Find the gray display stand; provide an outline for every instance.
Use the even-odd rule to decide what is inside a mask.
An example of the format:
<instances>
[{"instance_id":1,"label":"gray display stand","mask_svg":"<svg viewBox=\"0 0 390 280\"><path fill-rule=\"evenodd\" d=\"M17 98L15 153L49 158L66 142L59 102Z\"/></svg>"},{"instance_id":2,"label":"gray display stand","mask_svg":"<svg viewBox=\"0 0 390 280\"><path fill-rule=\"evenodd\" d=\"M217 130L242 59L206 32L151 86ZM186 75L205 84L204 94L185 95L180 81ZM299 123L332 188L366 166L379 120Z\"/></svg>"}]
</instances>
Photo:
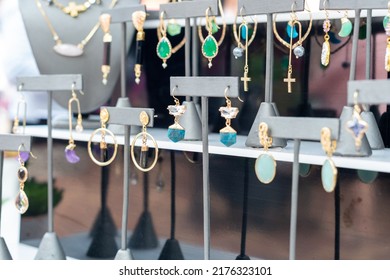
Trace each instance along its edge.
<instances>
[{"instance_id":1,"label":"gray display stand","mask_svg":"<svg viewBox=\"0 0 390 280\"><path fill-rule=\"evenodd\" d=\"M72 84L74 90L82 90L83 86L81 74L76 75L47 75L28 77L17 77L17 89L21 88L26 91L47 91L48 95L48 114L47 121L48 135L47 139L48 169L48 230L45 234L39 246L38 252L35 259L46 260L54 259L61 260L66 260L66 255L54 230L53 203L53 149L52 126L52 110L53 92L61 92L67 94L61 94L69 99L71 95Z\"/></svg>"},{"instance_id":2,"label":"gray display stand","mask_svg":"<svg viewBox=\"0 0 390 280\"><path fill-rule=\"evenodd\" d=\"M124 126L124 167L123 175L124 173L123 182L123 207L122 216L121 239L121 245L115 257L116 260L132 260L133 258L132 254L129 248L127 248L127 230L128 220L129 198L129 175L130 145L130 132L131 126L140 126L139 114L144 111L149 115L149 120L148 127L153 127L154 123L154 109L144 108L131 108L109 107L101 107L107 109L110 115L108 123L111 124L115 124Z\"/></svg>"},{"instance_id":3,"label":"gray display stand","mask_svg":"<svg viewBox=\"0 0 390 280\"><path fill-rule=\"evenodd\" d=\"M208 122L208 97L225 97L225 89L229 86L228 98L237 98L239 95L239 81L238 77L171 77L170 82L171 88L177 88L174 92L174 96L194 96L201 97L202 117L202 150L203 154L202 158L203 190L203 210L204 232L204 260L210 260L210 197L209 174L209 161L208 138L209 131Z\"/></svg>"},{"instance_id":4,"label":"gray display stand","mask_svg":"<svg viewBox=\"0 0 390 280\"><path fill-rule=\"evenodd\" d=\"M132 14L137 11L145 11L145 5L137 5L133 6L116 8L109 10L103 12L111 15L111 24L120 24L121 28L120 45L120 79L121 97L117 99L116 107L132 107L129 99L127 96L126 84L127 70L127 55L129 47L129 41L127 35L127 22L132 22ZM120 125L115 124L110 124L109 129L115 134L124 135L124 127ZM134 135L139 132L139 126L131 127L131 131ZM110 45L115 45L114 41Z\"/></svg>"},{"instance_id":5,"label":"gray display stand","mask_svg":"<svg viewBox=\"0 0 390 280\"><path fill-rule=\"evenodd\" d=\"M160 4L160 13L165 11L164 19L181 18L185 18L185 36L186 40L185 49L185 76L187 77L191 76L191 58L200 55L196 50L196 48L193 48L191 57L191 31L190 22L191 18L201 17L205 17L205 13L208 8L210 8L210 15L218 15L218 0L200 0L196 1L188 1L165 4ZM187 106L186 112L180 119L180 124L187 129L184 140L202 140L201 128L201 124L199 112L197 105L191 97L196 97L194 93L186 96L186 100L182 103Z\"/></svg>"},{"instance_id":6,"label":"gray display stand","mask_svg":"<svg viewBox=\"0 0 390 280\"><path fill-rule=\"evenodd\" d=\"M31 136L20 135L0 134L0 260L12 260L12 257L9 251L5 241L1 234L1 229L2 197L3 171L4 155L4 151L18 151L21 145L23 145L23 151L31 151ZM16 177L17 172L15 172Z\"/></svg>"},{"instance_id":7,"label":"gray display stand","mask_svg":"<svg viewBox=\"0 0 390 280\"><path fill-rule=\"evenodd\" d=\"M288 139L294 139L294 157L292 171L292 183L291 206L290 231L289 260L294 260L296 257L296 238L297 226L298 204L299 180L299 158L300 144L301 140L311 140L317 141L321 139L321 129L324 127L328 127L331 131L331 139L335 140L339 139L340 122L339 119L325 118L274 117L265 117L261 120L268 125L269 132L269 136L274 137L278 137Z\"/></svg>"},{"instance_id":8,"label":"gray display stand","mask_svg":"<svg viewBox=\"0 0 390 280\"><path fill-rule=\"evenodd\" d=\"M276 116L280 115L274 102L272 102L273 98L273 72L274 56L273 52L274 44L272 25L272 20L273 13L280 13L291 12L292 5L292 1L285 1L263 0L258 1L246 0L238 0L238 6L237 11L243 10L243 15L251 15L266 14L267 18L267 32L266 55L265 91L265 102L262 102L247 138L245 145L249 147L259 148L262 147L259 140L258 129L260 123L263 117ZM276 138L273 139L272 147L285 147L287 143L285 139ZM304 0L300 0L295 2L295 10L300 11L304 10Z\"/></svg>"}]
</instances>

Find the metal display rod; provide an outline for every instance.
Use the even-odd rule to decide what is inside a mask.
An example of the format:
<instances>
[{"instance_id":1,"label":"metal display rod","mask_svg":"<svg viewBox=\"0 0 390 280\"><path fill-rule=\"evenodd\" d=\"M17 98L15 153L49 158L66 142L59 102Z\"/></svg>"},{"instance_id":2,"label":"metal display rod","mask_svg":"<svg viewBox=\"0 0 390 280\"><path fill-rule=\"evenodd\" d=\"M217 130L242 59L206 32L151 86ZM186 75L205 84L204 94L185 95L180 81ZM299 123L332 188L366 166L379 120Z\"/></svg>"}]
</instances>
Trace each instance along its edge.
<instances>
[{"instance_id":1,"label":"metal display rod","mask_svg":"<svg viewBox=\"0 0 390 280\"><path fill-rule=\"evenodd\" d=\"M2 193L3 175L4 155L4 151L19 151L20 146L23 145L23 151L31 151L31 136L21 135L4 134L0 134L0 260L13 260L11 255L4 239L1 235L1 231L2 197Z\"/></svg>"},{"instance_id":2,"label":"metal display rod","mask_svg":"<svg viewBox=\"0 0 390 280\"><path fill-rule=\"evenodd\" d=\"M294 157L292 175L292 184L291 207L290 230L289 260L294 260L296 257L296 238L297 226L298 204L299 178L299 153L301 140L313 140L317 141L321 139L321 129L324 127L328 127L331 131L331 136L332 140L337 140L339 136L340 123L339 119L331 118L322 118L276 117L264 117L262 121L266 123L270 132L270 136L283 138L294 139Z\"/></svg>"},{"instance_id":3,"label":"metal display rod","mask_svg":"<svg viewBox=\"0 0 390 280\"><path fill-rule=\"evenodd\" d=\"M130 140L130 134L131 126L140 126L139 116L142 111L146 112L149 116L149 120L148 127L153 127L154 123L154 109L144 108L131 108L109 107L101 107L108 110L110 116L108 122L109 124L113 124L120 125L124 126L124 167L123 175L124 173L123 182L123 204L122 217L121 240L121 245L115 257L115 260L132 260L133 258L132 254L130 250L127 246L127 230L128 220L129 198L129 180Z\"/></svg>"},{"instance_id":4,"label":"metal display rod","mask_svg":"<svg viewBox=\"0 0 390 280\"><path fill-rule=\"evenodd\" d=\"M326 6L326 9L386 9L387 7L388 1L386 0L372 0L368 1L364 0L353 0L355 1L347 0L327 0L323 1L321 0L320 3L320 9L324 9L324 2Z\"/></svg>"},{"instance_id":5,"label":"metal display rod","mask_svg":"<svg viewBox=\"0 0 390 280\"><path fill-rule=\"evenodd\" d=\"M35 259L48 260L52 259L57 260L65 260L66 256L58 237L54 230L53 201L53 149L52 126L52 111L53 91L64 91L69 90L70 93L73 85L73 90L82 90L82 75L78 74L72 75L48 75L25 77L17 77L16 82L17 89L23 89L23 91L47 91L48 95L48 111L47 124L48 130L47 143L48 165L48 230L43 237L39 246Z\"/></svg>"},{"instance_id":6,"label":"metal display rod","mask_svg":"<svg viewBox=\"0 0 390 280\"><path fill-rule=\"evenodd\" d=\"M273 52L274 44L273 46L274 40L272 26L272 13L280 13L291 12L292 3L288 1L260 0L261 1L245 0L238 0L238 9L237 7L238 14L242 9L243 15L252 15L267 14L267 27L266 31L267 35L266 50L266 60L265 83L265 102L262 102L245 143L246 146L250 147L259 148L261 147L258 134L258 128L262 118L266 116L278 116L279 114L275 104L273 102L273 72L274 56ZM285 147L287 143L284 139L275 138L272 145L274 147ZM295 2L295 10L300 11L304 10L304 0L300 0Z\"/></svg>"},{"instance_id":7,"label":"metal display rod","mask_svg":"<svg viewBox=\"0 0 390 280\"><path fill-rule=\"evenodd\" d=\"M209 161L208 138L209 131L208 122L208 97L225 97L225 89L229 87L228 98L235 98L239 96L239 81L238 77L171 77L170 82L171 88L177 88L174 92L174 96L194 96L201 97L202 113L202 149L203 155L202 159L203 179L203 204L204 238L204 260L210 260L210 197L209 174Z\"/></svg>"}]
</instances>

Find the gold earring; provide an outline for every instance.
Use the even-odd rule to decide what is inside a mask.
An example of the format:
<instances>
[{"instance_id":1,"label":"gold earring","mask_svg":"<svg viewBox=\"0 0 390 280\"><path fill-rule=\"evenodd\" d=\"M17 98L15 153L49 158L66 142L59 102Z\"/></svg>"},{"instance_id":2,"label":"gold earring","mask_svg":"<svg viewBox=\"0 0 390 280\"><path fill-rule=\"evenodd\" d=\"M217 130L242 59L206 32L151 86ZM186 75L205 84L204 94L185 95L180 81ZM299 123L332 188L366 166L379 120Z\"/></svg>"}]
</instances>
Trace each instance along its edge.
<instances>
[{"instance_id":1,"label":"gold earring","mask_svg":"<svg viewBox=\"0 0 390 280\"><path fill-rule=\"evenodd\" d=\"M139 118L142 125L142 131L135 136L131 144L131 158L136 168L140 170L140 171L147 172L153 169L153 168L156 164L158 159L158 147L157 143L153 137L153 136L148 133L147 130L147 126L149 123L149 118L148 114L144 111L143 110L140 114ZM150 138L153 143L155 150L154 159L152 163L149 167L146 167L147 163L147 154L149 150L147 143L148 138ZM139 138L142 137L141 153L140 158L140 163L138 163L135 157L134 149L138 138Z\"/></svg>"},{"instance_id":2,"label":"gold earring","mask_svg":"<svg viewBox=\"0 0 390 280\"><path fill-rule=\"evenodd\" d=\"M227 93L230 89L230 87L227 87L224 93L226 102L226 106L222 107L219 108L219 112L221 113L221 117L225 118L226 122L225 123L225 127L223 128L219 131L220 137L220 142L229 147L230 146L236 143L236 137L237 133L231 126L231 119L237 118L236 117L239 111L237 107L232 107L231 104L231 100L228 98Z\"/></svg>"},{"instance_id":3,"label":"gold earring","mask_svg":"<svg viewBox=\"0 0 390 280\"><path fill-rule=\"evenodd\" d=\"M329 32L331 27L331 23L329 19L329 14L327 8L326 10L326 5L328 0L324 0L323 6L324 6L325 15L325 19L323 23L323 30L325 34L324 37L324 41L322 46L321 57L321 64L326 67L329 64L330 60L330 45L329 41L330 37L328 33Z\"/></svg>"},{"instance_id":4,"label":"gold earring","mask_svg":"<svg viewBox=\"0 0 390 280\"><path fill-rule=\"evenodd\" d=\"M135 78L136 85L137 84L141 83L140 82L141 73L143 61L143 47L145 40L145 33L143 29L146 18L146 13L143 11L137 11L132 14L132 22L134 26L137 31L136 38L136 52L135 56L136 60L134 68Z\"/></svg>"},{"instance_id":5,"label":"gold earring","mask_svg":"<svg viewBox=\"0 0 390 280\"><path fill-rule=\"evenodd\" d=\"M107 84L108 80L108 76L110 72L110 52L112 39L112 35L110 33L111 15L107 13L105 13L99 16L100 25L104 33L103 41L104 45L103 56L103 62L101 68L102 73L103 77L102 82L105 86Z\"/></svg>"},{"instance_id":6,"label":"gold earring","mask_svg":"<svg viewBox=\"0 0 390 280\"><path fill-rule=\"evenodd\" d=\"M259 137L260 143L263 147L265 153L261 154L257 159L255 163L255 171L256 175L260 182L267 184L271 183L275 177L276 173L276 162L273 156L268 153L268 148L272 146L273 139L268 134L268 125L263 122L259 124Z\"/></svg>"},{"instance_id":7,"label":"gold earring","mask_svg":"<svg viewBox=\"0 0 390 280\"><path fill-rule=\"evenodd\" d=\"M357 151L360 150L361 144L361 142L365 134L368 129L368 123L364 121L360 115L361 111L360 107L358 103L358 91L354 91L354 108L352 116L352 120L348 121L347 120L346 126L347 130L351 133L355 141L355 147Z\"/></svg>"},{"instance_id":8,"label":"gold earring","mask_svg":"<svg viewBox=\"0 0 390 280\"><path fill-rule=\"evenodd\" d=\"M171 94L174 99L175 105L169 105L167 108L169 112L169 114L174 116L174 124L170 125L168 129L168 138L175 143L184 139L185 135L185 130L179 123L179 118L185 113L186 109L186 105L180 105L179 99L174 96L174 91L175 91L177 87L175 86L172 90Z\"/></svg>"},{"instance_id":9,"label":"gold earring","mask_svg":"<svg viewBox=\"0 0 390 280\"><path fill-rule=\"evenodd\" d=\"M96 129L91 135L88 144L88 153L92 161L96 164L100 166L107 166L113 162L116 156L117 152L118 145L115 136L111 131L106 128L106 125L109 119L109 114L108 109L105 108L101 109L100 114L101 128ZM112 156L106 161L98 161L94 156L92 150L92 144L91 146L94 136L99 132L101 132L100 149L101 150L106 153L108 152L108 147L107 143L105 139L106 134L109 134L113 140L114 144L114 150Z\"/></svg>"},{"instance_id":10,"label":"gold earring","mask_svg":"<svg viewBox=\"0 0 390 280\"><path fill-rule=\"evenodd\" d=\"M328 157L324 162L321 171L321 178L323 187L326 192L332 192L336 186L337 180L337 176L338 172L336 167L332 159L332 155L336 149L337 142L335 140L331 140L331 131L328 127L324 127L321 131L321 142L323 150L325 151Z\"/></svg>"},{"instance_id":11,"label":"gold earring","mask_svg":"<svg viewBox=\"0 0 390 280\"><path fill-rule=\"evenodd\" d=\"M18 90L20 93L20 95L17 104L17 110L14 119L12 131L15 134L22 133L24 134L25 133L26 121L27 105L24 95L21 91L23 90L23 84L20 84ZM23 127L24 128L20 129L19 122L19 114L21 110L21 106L23 111L22 118L22 123Z\"/></svg>"}]
</instances>

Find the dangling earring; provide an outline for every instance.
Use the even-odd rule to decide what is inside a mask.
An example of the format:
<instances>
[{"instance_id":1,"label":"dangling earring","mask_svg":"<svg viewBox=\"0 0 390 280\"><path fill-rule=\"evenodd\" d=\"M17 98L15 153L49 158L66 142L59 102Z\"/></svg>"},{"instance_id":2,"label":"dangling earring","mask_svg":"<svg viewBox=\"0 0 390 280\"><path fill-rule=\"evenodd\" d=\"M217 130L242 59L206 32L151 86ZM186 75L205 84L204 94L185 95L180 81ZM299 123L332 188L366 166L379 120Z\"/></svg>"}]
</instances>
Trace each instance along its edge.
<instances>
[{"instance_id":1,"label":"dangling earring","mask_svg":"<svg viewBox=\"0 0 390 280\"><path fill-rule=\"evenodd\" d=\"M66 160L70 163L76 163L80 161L80 159L77 155L75 151L76 145L74 144L74 140L72 134L73 127L72 118L73 120L72 111L72 103L75 102L77 106L78 113L76 127L75 125L75 129L78 133L83 131L82 121L82 117L80 107L80 103L74 90L74 88L75 84L72 84L72 97L69 99L68 104L68 112L69 134L70 132L69 140L68 144L65 149L65 156Z\"/></svg>"},{"instance_id":2,"label":"dangling earring","mask_svg":"<svg viewBox=\"0 0 390 280\"><path fill-rule=\"evenodd\" d=\"M345 10L344 16L341 19L341 28L339 31L338 35L341 37L346 37L350 35L352 31L353 25L352 27L352 23L348 18L348 10Z\"/></svg>"},{"instance_id":3,"label":"dangling earring","mask_svg":"<svg viewBox=\"0 0 390 280\"><path fill-rule=\"evenodd\" d=\"M226 106L224 107L220 107L219 110L221 114L221 117L225 118L226 122L225 123L226 126L219 131L220 137L220 142L229 147L230 146L236 143L236 137L237 133L231 126L231 119L237 118L236 117L239 111L237 107L232 107L231 104L231 100L228 98L227 93L229 89L231 88L227 87L224 93L226 101Z\"/></svg>"},{"instance_id":4,"label":"dangling earring","mask_svg":"<svg viewBox=\"0 0 390 280\"><path fill-rule=\"evenodd\" d=\"M385 70L388 72L390 72L390 0L388 2L388 12L386 16L384 17L383 22L383 26L387 36L387 42L385 58Z\"/></svg>"},{"instance_id":5,"label":"dangling earring","mask_svg":"<svg viewBox=\"0 0 390 280\"><path fill-rule=\"evenodd\" d=\"M217 56L219 48L223 41L225 36L226 30L226 23L224 18L224 14L221 2L220 0L218 2L219 9L223 22L223 27L221 36L218 42L216 40L213 35L213 34L217 32L219 28L215 22L215 17L213 16L210 17L209 14L211 11L210 7L207 8L205 13L206 21L205 27L208 32L208 36L204 39L202 34L201 25L198 26L198 33L200 40L202 44L202 53L204 57L208 59L209 62L207 67L212 68L212 59Z\"/></svg>"},{"instance_id":6,"label":"dangling earring","mask_svg":"<svg viewBox=\"0 0 390 280\"><path fill-rule=\"evenodd\" d=\"M237 18L237 14L233 26L233 31L234 35L237 45L237 47L233 49L233 54L236 58L241 57L245 51L244 75L240 78L244 85L244 90L246 93L249 89L248 83L252 80L249 76L248 53L249 44L251 44L255 37L257 30L257 22L254 17L252 19L254 23L254 27L253 32L249 40L249 29L248 24L245 18L242 14L242 6L240 10L240 15L242 19L242 23L238 26L238 33L236 23ZM244 44L240 41L242 40L245 42Z\"/></svg>"},{"instance_id":7,"label":"dangling earring","mask_svg":"<svg viewBox=\"0 0 390 280\"><path fill-rule=\"evenodd\" d=\"M118 145L115 136L111 131L106 128L106 125L109 119L109 113L107 109L106 108L102 108L100 112L100 114L101 128L96 129L91 135L88 144L88 153L92 161L99 166L107 166L114 161L115 157L116 157ZM112 156L106 161L98 161L94 156L92 150L92 141L94 137L98 132L101 132L100 149L101 150L106 154L108 150L108 146L106 140L105 141L106 134L109 134L113 140L114 144L114 150Z\"/></svg>"},{"instance_id":8,"label":"dangling earring","mask_svg":"<svg viewBox=\"0 0 390 280\"><path fill-rule=\"evenodd\" d=\"M25 132L26 122L27 104L24 97L24 94L21 92L23 88L23 87L22 83L17 90L21 93L20 94L17 104L17 110L14 119L12 131L15 134L22 133L24 134ZM23 127L22 130L20 129L19 124L19 114L21 110L21 106L23 111L22 119L22 123Z\"/></svg>"},{"instance_id":9,"label":"dangling earring","mask_svg":"<svg viewBox=\"0 0 390 280\"><path fill-rule=\"evenodd\" d=\"M101 68L102 73L103 77L102 82L105 86L107 84L108 80L108 76L110 72L110 52L112 39L112 35L110 33L111 15L107 13L105 13L99 16L100 25L104 33L103 41L104 43L103 58L103 62Z\"/></svg>"},{"instance_id":10,"label":"dangling earring","mask_svg":"<svg viewBox=\"0 0 390 280\"><path fill-rule=\"evenodd\" d=\"M360 115L361 110L359 105L357 101L358 97L358 91L354 91L354 108L352 116L352 120L346 122L347 129L352 135L355 141L355 147L357 151L359 151L361 146L361 141L363 138L365 134L368 129L368 123L364 121Z\"/></svg>"},{"instance_id":11,"label":"dangling earring","mask_svg":"<svg viewBox=\"0 0 390 280\"><path fill-rule=\"evenodd\" d=\"M148 114L144 111L143 110L140 114L139 118L142 125L142 131L134 137L134 138L131 144L131 158L136 168L140 170L140 171L147 172L153 169L153 168L156 164L158 159L158 147L157 143L153 137L153 136L148 133L147 130L147 126L149 123L149 118ZM148 137L152 140L155 150L154 159L152 163L149 167L146 167L147 163L147 154L149 150L147 143ZM139 138L142 137L141 153L140 157L140 161L139 164L135 158L135 155L134 150L137 139Z\"/></svg>"},{"instance_id":12,"label":"dangling earring","mask_svg":"<svg viewBox=\"0 0 390 280\"><path fill-rule=\"evenodd\" d=\"M336 167L332 159L332 155L336 149L337 142L335 140L331 140L331 131L328 127L324 127L321 131L321 141L322 147L328 156L323 165L321 169L321 178L323 187L326 192L332 192L336 186L337 180L337 176L338 172Z\"/></svg>"},{"instance_id":13,"label":"dangling earring","mask_svg":"<svg viewBox=\"0 0 390 280\"><path fill-rule=\"evenodd\" d=\"M268 125L262 121L259 126L259 135L260 143L263 147L265 153L260 155L257 159L255 163L255 172L259 181L265 184L268 184L272 182L275 176L276 172L276 162L273 156L267 152L269 148L272 144L272 138L268 134Z\"/></svg>"},{"instance_id":14,"label":"dangling earring","mask_svg":"<svg viewBox=\"0 0 390 280\"><path fill-rule=\"evenodd\" d=\"M143 11L137 11L132 14L132 22L134 26L137 31L136 38L136 52L135 56L136 60L134 68L135 78L136 85L137 84L141 83L140 82L141 73L143 61L143 47L145 39L145 33L143 29L146 18L146 13Z\"/></svg>"},{"instance_id":15,"label":"dangling earring","mask_svg":"<svg viewBox=\"0 0 390 280\"><path fill-rule=\"evenodd\" d=\"M185 130L179 123L179 118L184 114L186 110L186 106L184 105L180 105L179 99L177 99L174 95L174 91L175 91L177 87L174 87L171 94L174 99L175 105L169 105L167 108L169 112L169 114L174 116L174 124L170 125L168 129L168 137L171 141L176 142L183 140L185 136Z\"/></svg>"},{"instance_id":16,"label":"dangling earring","mask_svg":"<svg viewBox=\"0 0 390 280\"><path fill-rule=\"evenodd\" d=\"M323 30L325 34L324 37L324 41L322 46L321 57L321 64L326 67L329 64L330 60L330 45L329 41L330 37L328 33L329 32L331 27L331 23L329 19L329 14L326 8L327 0L324 0L323 7L324 5L325 17L326 17L323 23Z\"/></svg>"}]
</instances>

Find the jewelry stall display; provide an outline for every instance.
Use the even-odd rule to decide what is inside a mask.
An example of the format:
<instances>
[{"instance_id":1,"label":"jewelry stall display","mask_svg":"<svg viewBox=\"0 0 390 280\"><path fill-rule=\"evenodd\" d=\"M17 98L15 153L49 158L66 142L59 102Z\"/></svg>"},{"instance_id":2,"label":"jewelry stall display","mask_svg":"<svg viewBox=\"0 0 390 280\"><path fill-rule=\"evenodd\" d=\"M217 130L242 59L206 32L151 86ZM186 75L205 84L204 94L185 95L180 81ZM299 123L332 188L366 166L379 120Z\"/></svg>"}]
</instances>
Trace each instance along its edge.
<instances>
[{"instance_id":1,"label":"jewelry stall display","mask_svg":"<svg viewBox=\"0 0 390 280\"><path fill-rule=\"evenodd\" d=\"M336 167L331 157L334 152L336 148L337 142L331 139L331 131L328 127L324 127L321 131L321 139L320 139L323 150L327 153L327 159L325 160L321 169L321 179L323 187L326 192L332 192L335 188L337 181L337 176L338 172Z\"/></svg>"},{"instance_id":2,"label":"jewelry stall display","mask_svg":"<svg viewBox=\"0 0 390 280\"><path fill-rule=\"evenodd\" d=\"M102 82L105 86L107 83L108 76L110 72L110 52L111 48L112 36L110 33L111 15L107 13L103 13L105 14L100 15L99 19L100 25L104 33L103 41L104 45L103 52L103 62L101 68L103 79L102 77Z\"/></svg>"},{"instance_id":3,"label":"jewelry stall display","mask_svg":"<svg viewBox=\"0 0 390 280\"><path fill-rule=\"evenodd\" d=\"M265 122L261 122L259 126L259 135L260 143L263 147L265 153L261 154L257 159L255 163L255 171L256 175L260 182L267 184L271 183L275 177L276 173L276 162L273 156L268 153L268 148L272 146L272 138L268 134L268 126Z\"/></svg>"},{"instance_id":4,"label":"jewelry stall display","mask_svg":"<svg viewBox=\"0 0 390 280\"><path fill-rule=\"evenodd\" d=\"M224 144L224 145L228 147L236 143L236 139L237 133L231 126L231 120L235 118L236 118L237 115L239 111L237 107L232 107L231 105L231 101L227 95L229 91L229 87L227 87L224 93L226 101L226 106L223 106L219 108L219 112L221 113L221 117L225 118L226 122L225 123L225 127L223 128L219 131L220 137L220 142Z\"/></svg>"},{"instance_id":5,"label":"jewelry stall display","mask_svg":"<svg viewBox=\"0 0 390 280\"><path fill-rule=\"evenodd\" d=\"M169 114L174 116L174 124L168 127L168 137L171 141L176 142L178 142L184 139L185 135L185 130L179 123L179 118L185 113L186 109L186 105L180 105L179 99L174 96L174 91L177 90L175 86L172 90L171 94L174 99L175 105L169 105L167 108L169 112Z\"/></svg>"},{"instance_id":6,"label":"jewelry stall display","mask_svg":"<svg viewBox=\"0 0 390 280\"><path fill-rule=\"evenodd\" d=\"M133 25L137 31L136 36L136 51L135 56L136 60L134 68L135 78L136 85L137 84L139 84L141 75L143 60L143 48L145 40L145 33L143 29L146 18L146 12L144 11L137 11L132 14L132 21Z\"/></svg>"}]
</instances>

